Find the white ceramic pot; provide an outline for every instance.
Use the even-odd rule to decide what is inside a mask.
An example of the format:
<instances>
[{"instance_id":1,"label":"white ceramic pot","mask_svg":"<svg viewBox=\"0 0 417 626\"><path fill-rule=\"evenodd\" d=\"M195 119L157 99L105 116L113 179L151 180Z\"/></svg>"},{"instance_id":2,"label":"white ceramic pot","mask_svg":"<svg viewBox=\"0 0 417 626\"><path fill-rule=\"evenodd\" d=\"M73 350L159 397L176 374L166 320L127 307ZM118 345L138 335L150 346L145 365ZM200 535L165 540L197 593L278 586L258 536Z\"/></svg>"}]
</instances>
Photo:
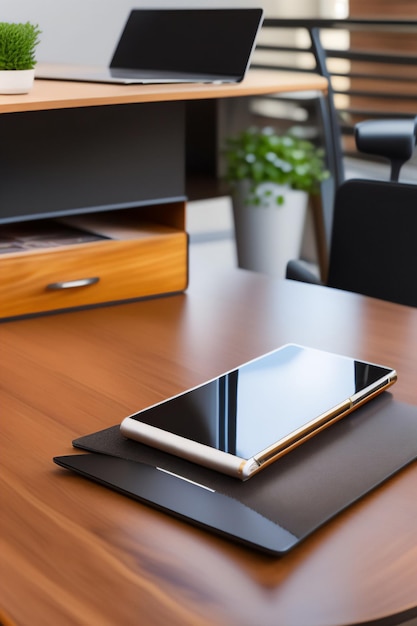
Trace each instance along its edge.
<instances>
[{"instance_id":1,"label":"white ceramic pot","mask_svg":"<svg viewBox=\"0 0 417 626\"><path fill-rule=\"evenodd\" d=\"M21 94L28 93L32 87L34 82L35 70L31 69L29 70L0 70L0 94Z\"/></svg>"},{"instance_id":2,"label":"white ceramic pot","mask_svg":"<svg viewBox=\"0 0 417 626\"><path fill-rule=\"evenodd\" d=\"M247 202L250 186L247 181L243 181L237 185L233 199L233 208L237 254L239 267L281 278L285 278L286 266L289 260L299 258L302 244L308 204L308 193L291 189L271 183L264 183L258 187L257 193L262 200L260 205L251 204ZM279 206L276 201L276 196L284 196L284 203Z\"/></svg>"}]
</instances>

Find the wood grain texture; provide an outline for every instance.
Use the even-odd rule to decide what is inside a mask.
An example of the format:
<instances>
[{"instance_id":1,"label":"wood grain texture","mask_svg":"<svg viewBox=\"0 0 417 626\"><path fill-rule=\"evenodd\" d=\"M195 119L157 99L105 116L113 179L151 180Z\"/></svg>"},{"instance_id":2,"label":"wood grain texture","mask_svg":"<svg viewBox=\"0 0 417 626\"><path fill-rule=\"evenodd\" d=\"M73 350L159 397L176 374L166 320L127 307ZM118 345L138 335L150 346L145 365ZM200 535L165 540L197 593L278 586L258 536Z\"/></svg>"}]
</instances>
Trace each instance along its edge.
<instances>
[{"instance_id":1,"label":"wood grain texture","mask_svg":"<svg viewBox=\"0 0 417 626\"><path fill-rule=\"evenodd\" d=\"M54 467L53 455L72 453L71 439L118 423L127 414L186 389L290 340L391 365L398 369L399 379L392 391L398 400L417 403L417 310L325 288L273 280L244 270L212 272L195 255L191 260L190 287L185 294L131 304L18 321L0 325L1 468L0 473L0 605L17 624L104 625L124 624L218 626L265 624L332 626L381 620L386 625L417 614L417 498L417 468L414 464L335 519L282 559L276 559L242 548Z\"/></svg>"},{"instance_id":2,"label":"wood grain texture","mask_svg":"<svg viewBox=\"0 0 417 626\"><path fill-rule=\"evenodd\" d=\"M144 221L145 211L131 210L73 217L64 219L64 223L82 230L82 232L97 234L108 238L95 242L31 249L1 255L0 274L0 317L4 318L35 313L145 297L182 291L188 286L188 239L185 231L153 221ZM184 221L185 203L169 204L173 215L167 218L168 223ZM98 278L95 284L54 290L48 289L49 285ZM154 211L163 222L164 209ZM11 224L11 232L19 232L19 225ZM3 236L8 226L2 228ZM37 224L32 232L37 233Z\"/></svg>"},{"instance_id":3,"label":"wood grain texture","mask_svg":"<svg viewBox=\"0 0 417 626\"><path fill-rule=\"evenodd\" d=\"M29 94L0 96L0 113L68 108L91 106L135 103L236 97L281 92L305 90L314 90L327 91L327 80L320 76L308 73L250 70L243 81L239 83L217 85L211 84L140 85L118 85L64 81L36 80L33 88Z\"/></svg>"},{"instance_id":4,"label":"wood grain texture","mask_svg":"<svg viewBox=\"0 0 417 626\"><path fill-rule=\"evenodd\" d=\"M187 239L185 233L173 233L135 241L104 241L88 244L80 244L79 249L75 251L73 246L55 250L39 251L2 259L1 266L0 303L0 315L4 317L136 298L185 290L187 283ZM100 278L98 283L86 286L52 291L47 289L48 285L58 282L76 281L96 277Z\"/></svg>"}]
</instances>

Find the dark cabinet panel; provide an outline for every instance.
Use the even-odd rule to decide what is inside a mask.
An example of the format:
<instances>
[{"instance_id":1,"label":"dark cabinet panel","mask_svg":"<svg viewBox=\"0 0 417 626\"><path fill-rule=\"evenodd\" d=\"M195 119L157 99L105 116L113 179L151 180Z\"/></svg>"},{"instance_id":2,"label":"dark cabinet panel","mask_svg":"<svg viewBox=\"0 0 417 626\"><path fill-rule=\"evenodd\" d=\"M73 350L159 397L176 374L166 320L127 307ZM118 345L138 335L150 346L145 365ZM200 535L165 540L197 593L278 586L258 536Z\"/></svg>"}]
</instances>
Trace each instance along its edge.
<instances>
[{"instance_id":1,"label":"dark cabinet panel","mask_svg":"<svg viewBox=\"0 0 417 626\"><path fill-rule=\"evenodd\" d=\"M0 223L37 218L100 211L182 199L185 193L185 133L184 104L180 102L147 103L4 114L0 116Z\"/></svg>"}]
</instances>

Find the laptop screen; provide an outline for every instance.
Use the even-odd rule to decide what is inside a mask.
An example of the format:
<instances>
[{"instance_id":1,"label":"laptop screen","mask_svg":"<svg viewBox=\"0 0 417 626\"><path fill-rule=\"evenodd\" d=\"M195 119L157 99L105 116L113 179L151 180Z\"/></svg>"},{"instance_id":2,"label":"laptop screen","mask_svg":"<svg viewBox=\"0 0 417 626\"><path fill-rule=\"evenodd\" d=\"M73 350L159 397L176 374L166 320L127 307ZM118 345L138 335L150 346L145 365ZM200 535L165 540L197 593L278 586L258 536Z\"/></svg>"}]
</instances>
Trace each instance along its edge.
<instances>
[{"instance_id":1,"label":"laptop screen","mask_svg":"<svg viewBox=\"0 0 417 626\"><path fill-rule=\"evenodd\" d=\"M139 9L131 12L110 64L110 68L142 69L206 73L210 74L243 76L248 64L263 14L262 9L164 9L146 10Z\"/></svg>"}]
</instances>

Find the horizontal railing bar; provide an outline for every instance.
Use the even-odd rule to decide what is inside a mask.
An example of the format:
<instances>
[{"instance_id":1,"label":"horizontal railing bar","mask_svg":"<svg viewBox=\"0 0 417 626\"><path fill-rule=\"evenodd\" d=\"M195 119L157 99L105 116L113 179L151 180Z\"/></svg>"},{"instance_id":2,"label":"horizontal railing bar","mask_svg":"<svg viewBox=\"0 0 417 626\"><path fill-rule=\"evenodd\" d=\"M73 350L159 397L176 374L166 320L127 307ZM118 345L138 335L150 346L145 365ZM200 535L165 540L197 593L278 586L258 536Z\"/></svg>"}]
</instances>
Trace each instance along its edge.
<instances>
[{"instance_id":1,"label":"horizontal railing bar","mask_svg":"<svg viewBox=\"0 0 417 626\"><path fill-rule=\"evenodd\" d=\"M318 28L322 29L326 28L356 29L362 28L367 30L371 27L375 29L392 29L392 27L399 28L412 31L417 25L417 20L405 19L372 19L350 18L346 19L330 18L283 18L282 20L278 18L266 18L262 24L267 27L304 28Z\"/></svg>"},{"instance_id":2,"label":"horizontal railing bar","mask_svg":"<svg viewBox=\"0 0 417 626\"><path fill-rule=\"evenodd\" d=\"M403 101L408 100L411 102L417 101L417 95L411 94L401 94L389 92L380 92L361 90L352 89L340 90L334 89L333 92L335 94L351 96L367 97L368 98L381 99L399 100Z\"/></svg>"},{"instance_id":3,"label":"horizontal railing bar","mask_svg":"<svg viewBox=\"0 0 417 626\"><path fill-rule=\"evenodd\" d=\"M380 52L368 52L360 50L344 49L332 49L324 47L327 58L333 58L357 61L374 62L385 64L412 65L417 65L417 55L402 55L394 53L389 54ZM261 44L256 47L256 51L262 51L282 53L289 52L299 54L312 54L311 48L304 48L292 46L270 45L265 45Z\"/></svg>"},{"instance_id":4,"label":"horizontal railing bar","mask_svg":"<svg viewBox=\"0 0 417 626\"><path fill-rule=\"evenodd\" d=\"M284 46L280 44L274 45L276 44L258 44L256 47L256 51L265 51L280 52L303 53L303 54L308 53L312 53L311 47L303 48L299 46L287 46L289 45Z\"/></svg>"},{"instance_id":5,"label":"horizontal railing bar","mask_svg":"<svg viewBox=\"0 0 417 626\"><path fill-rule=\"evenodd\" d=\"M376 62L383 64L413 65L417 65L417 55L403 55L392 53L367 52L360 50L354 50L350 49L344 50L324 48L326 54L328 58L335 58L356 61Z\"/></svg>"},{"instance_id":6,"label":"horizontal railing bar","mask_svg":"<svg viewBox=\"0 0 417 626\"><path fill-rule=\"evenodd\" d=\"M303 73L308 72L314 73L317 70L314 68L308 68L296 67L284 65L278 65L274 63L269 64L263 63L252 63L250 68L257 69L266 69L264 70L270 69L282 71L299 72Z\"/></svg>"},{"instance_id":7,"label":"horizontal railing bar","mask_svg":"<svg viewBox=\"0 0 417 626\"><path fill-rule=\"evenodd\" d=\"M372 74L356 72L340 72L332 71L330 74L331 77L345 77L349 79L353 78L358 79L362 79L372 81L402 82L407 83L416 84L416 78L414 77L398 75L386 74Z\"/></svg>"},{"instance_id":8,"label":"horizontal railing bar","mask_svg":"<svg viewBox=\"0 0 417 626\"><path fill-rule=\"evenodd\" d=\"M338 111L339 115L344 114L354 115L368 117L372 117L380 119L390 118L413 119L417 114L394 111L377 111L370 109L348 108L339 108Z\"/></svg>"}]
</instances>

